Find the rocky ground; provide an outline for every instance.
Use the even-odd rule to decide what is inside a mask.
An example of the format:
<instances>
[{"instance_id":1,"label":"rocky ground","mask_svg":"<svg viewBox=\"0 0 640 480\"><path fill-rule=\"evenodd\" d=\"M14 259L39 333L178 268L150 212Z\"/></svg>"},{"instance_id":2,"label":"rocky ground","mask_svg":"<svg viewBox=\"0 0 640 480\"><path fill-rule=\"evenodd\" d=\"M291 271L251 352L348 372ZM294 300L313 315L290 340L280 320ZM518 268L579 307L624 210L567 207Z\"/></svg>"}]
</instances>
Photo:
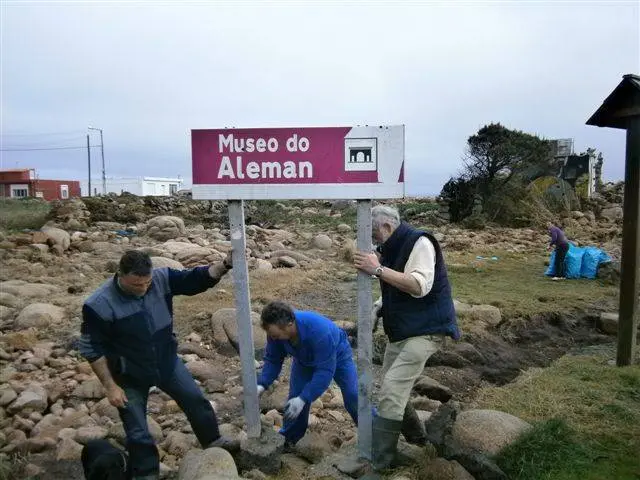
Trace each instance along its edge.
<instances>
[{"instance_id":1,"label":"rocky ground","mask_svg":"<svg viewBox=\"0 0 640 480\"><path fill-rule=\"evenodd\" d=\"M147 250L157 267L187 268L220 260L231 247L224 221L185 224L183 217L193 220L199 214L223 217L225 212L212 203L181 200L158 201L155 209L172 215L150 215L151 206L128 196L91 204L92 211L79 199L55 205L49 223L37 231L1 234L0 251L3 267L0 272L0 420L2 424L0 443L4 464L11 463L15 478L80 479L79 458L83 443L95 438L107 438L122 445L125 435L116 410L107 403L101 385L76 350L82 302L91 291L115 272L120 254L131 248ZM429 459L430 469L440 468L450 478L493 478L490 460L463 452L494 453L528 427L525 423L502 412L463 410L477 389L486 384L504 385L530 366L545 366L573 346L610 342L605 333L615 333L616 315L555 313L533 316L524 324L510 324L497 306L456 303L458 315L465 328L465 338L431 358L411 398L437 452ZM353 219L344 214L347 204L313 203L306 206L277 206L280 222L265 221L249 208L247 235L257 367L267 339L257 323L260 308L275 297L325 313L347 331L355 345L355 276L349 261L354 249ZM343 475L336 467L355 475L358 468L343 465L357 443L356 430L343 407L340 391L334 386L311 407L310 432L293 454L252 456L245 452L234 458L221 451L199 452L190 426L175 403L160 391L152 391L149 402L149 425L161 451L162 476L191 480L201 480L203 472L219 475L206 478L264 478L265 474L337 478ZM176 329L180 341L179 354L216 407L224 433L246 441L242 411L242 388L231 277L226 278L210 292L176 301ZM477 232L443 225L435 230L447 253L474 251L486 248L515 253L540 249L548 239L544 230L487 228ZM613 206L599 209L599 214L575 212L566 220L578 243L600 245L616 260L619 254L619 217ZM282 379L261 399L263 429L272 433L280 426L288 388L286 368ZM330 218L323 231L308 228L295 220L305 216ZM376 334L374 358L378 372L385 336ZM418 462L424 461L424 450L402 445ZM108 214L120 221L94 220ZM414 220L428 222L428 216L418 214Z\"/></svg>"}]
</instances>

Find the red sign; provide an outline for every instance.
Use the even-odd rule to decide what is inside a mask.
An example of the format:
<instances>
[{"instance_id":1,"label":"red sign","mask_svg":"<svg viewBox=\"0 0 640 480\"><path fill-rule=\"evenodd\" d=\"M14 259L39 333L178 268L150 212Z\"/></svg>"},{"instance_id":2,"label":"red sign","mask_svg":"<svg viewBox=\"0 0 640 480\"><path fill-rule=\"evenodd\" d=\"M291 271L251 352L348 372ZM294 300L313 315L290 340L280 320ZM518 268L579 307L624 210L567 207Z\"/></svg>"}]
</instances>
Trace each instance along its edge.
<instances>
[{"instance_id":1,"label":"red sign","mask_svg":"<svg viewBox=\"0 0 640 480\"><path fill-rule=\"evenodd\" d=\"M192 152L194 197L207 198L234 198L229 188L235 188L239 198L285 198L280 194L269 195L261 186L272 185L290 186L327 185L344 185L343 192L339 198L349 198L344 194L345 184L370 185L393 184L396 192L403 184L402 172L404 152L404 127L330 127L197 130L192 130ZM314 192L297 198L325 198ZM211 194L213 185L221 187ZM395 170L395 179L388 175ZM237 185L246 187L238 191ZM252 190L249 186L259 187Z\"/></svg>"}]
</instances>

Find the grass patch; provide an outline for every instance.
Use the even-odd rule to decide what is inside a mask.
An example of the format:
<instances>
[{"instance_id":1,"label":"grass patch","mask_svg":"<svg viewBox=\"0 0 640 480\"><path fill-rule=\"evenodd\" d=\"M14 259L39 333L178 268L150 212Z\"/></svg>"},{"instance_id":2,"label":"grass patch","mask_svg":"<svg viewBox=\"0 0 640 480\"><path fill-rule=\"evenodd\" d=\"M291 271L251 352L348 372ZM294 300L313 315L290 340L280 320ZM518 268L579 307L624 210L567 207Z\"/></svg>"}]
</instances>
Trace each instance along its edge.
<instances>
[{"instance_id":1,"label":"grass patch","mask_svg":"<svg viewBox=\"0 0 640 480\"><path fill-rule=\"evenodd\" d=\"M561 419L552 419L538 424L515 443L504 449L496 459L498 464L510 478L522 480L537 480L553 478L554 472L560 472L565 469L581 475L587 470L592 462L593 454L589 447L577 441L575 432Z\"/></svg>"},{"instance_id":2,"label":"grass patch","mask_svg":"<svg viewBox=\"0 0 640 480\"><path fill-rule=\"evenodd\" d=\"M600 356L567 356L558 360L549 368L542 370L536 369L525 372L517 382L504 387L485 388L479 392L476 402L480 408L489 408L508 412L535 424L535 428L499 457L499 464L513 480L541 479L548 480L602 480L606 479L637 480L640 476L640 401L640 365L621 368L610 365L607 358Z\"/></svg>"},{"instance_id":3,"label":"grass patch","mask_svg":"<svg viewBox=\"0 0 640 480\"><path fill-rule=\"evenodd\" d=\"M496 251L489 252L476 251L464 253L454 252L447 254L447 262L455 299L474 304L491 304L500 308L507 317L514 317L554 311L567 311L597 303L616 303L618 291L616 286L608 285L601 281L584 279L555 282L544 276L546 257L538 253L524 254ZM496 256L498 260L477 260L477 256L489 257Z\"/></svg>"},{"instance_id":4,"label":"grass patch","mask_svg":"<svg viewBox=\"0 0 640 480\"><path fill-rule=\"evenodd\" d=\"M46 221L46 217L50 209L49 203L42 200L29 198L27 199L0 199L0 228L9 231L18 231L28 229L40 229Z\"/></svg>"}]
</instances>

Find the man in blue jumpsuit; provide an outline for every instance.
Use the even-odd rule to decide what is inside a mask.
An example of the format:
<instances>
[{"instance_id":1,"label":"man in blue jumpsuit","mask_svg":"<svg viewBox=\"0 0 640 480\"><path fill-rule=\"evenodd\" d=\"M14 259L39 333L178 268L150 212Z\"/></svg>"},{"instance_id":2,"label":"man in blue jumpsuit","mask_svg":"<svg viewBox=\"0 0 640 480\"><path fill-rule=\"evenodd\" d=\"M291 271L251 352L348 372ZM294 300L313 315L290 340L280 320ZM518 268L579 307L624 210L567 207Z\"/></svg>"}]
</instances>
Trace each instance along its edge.
<instances>
[{"instance_id":1,"label":"man in blue jumpsuit","mask_svg":"<svg viewBox=\"0 0 640 480\"><path fill-rule=\"evenodd\" d=\"M285 437L286 447L292 447L305 435L311 404L325 392L333 379L341 389L345 407L357 425L358 398L357 372L352 356L352 351L345 332L339 328L329 319L317 313L309 311L295 311L288 305L282 302L275 301L264 307L261 316L261 325L268 335L268 339L262 372L258 379L258 395L262 394L280 374L284 359L289 355L293 357L290 378L289 398L284 411L284 423L280 433Z\"/></svg>"},{"instance_id":2,"label":"man in blue jumpsuit","mask_svg":"<svg viewBox=\"0 0 640 480\"><path fill-rule=\"evenodd\" d=\"M130 461L131 474L134 479L155 480L160 477L158 452L148 428L146 414L149 389L156 385L174 399L186 415L202 447L238 448L236 444L220 435L216 414L177 354L177 344L173 330L173 295L196 295L216 285L232 266L230 254L223 262L181 271L168 268L152 269L151 259L146 253L131 250L122 255L117 274L102 285L84 302L79 352L87 360L105 388L110 403L118 408L126 435Z\"/></svg>"}]
</instances>

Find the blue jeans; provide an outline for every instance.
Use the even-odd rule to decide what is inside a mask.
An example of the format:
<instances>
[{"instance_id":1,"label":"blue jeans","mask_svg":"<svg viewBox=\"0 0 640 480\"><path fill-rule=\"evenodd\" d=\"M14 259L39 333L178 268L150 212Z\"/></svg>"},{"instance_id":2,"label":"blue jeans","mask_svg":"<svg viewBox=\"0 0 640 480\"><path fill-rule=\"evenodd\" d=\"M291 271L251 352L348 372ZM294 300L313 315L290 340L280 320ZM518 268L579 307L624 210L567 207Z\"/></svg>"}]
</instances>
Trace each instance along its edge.
<instances>
[{"instance_id":1,"label":"blue jeans","mask_svg":"<svg viewBox=\"0 0 640 480\"><path fill-rule=\"evenodd\" d=\"M132 477L159 474L159 459L158 452L153 439L149 431L146 417L148 396L150 385L135 385L128 383L121 385L128 400L126 406L119 411L126 435L132 473ZM157 386L171 397L185 413L200 444L205 447L220 437L216 415L210 403L205 397L180 359L177 356L173 373L163 380Z\"/></svg>"},{"instance_id":2,"label":"blue jeans","mask_svg":"<svg viewBox=\"0 0 640 480\"><path fill-rule=\"evenodd\" d=\"M358 404L358 380L356 366L353 360L350 345L338 358L334 379L341 390L345 408L357 426ZM280 432L285 438L288 443L296 444L306 433L311 405L307 403L298 417L292 421L285 420ZM291 370L290 381L289 399L299 396L306 385L313 377L314 369L302 366L294 359Z\"/></svg>"}]
</instances>

